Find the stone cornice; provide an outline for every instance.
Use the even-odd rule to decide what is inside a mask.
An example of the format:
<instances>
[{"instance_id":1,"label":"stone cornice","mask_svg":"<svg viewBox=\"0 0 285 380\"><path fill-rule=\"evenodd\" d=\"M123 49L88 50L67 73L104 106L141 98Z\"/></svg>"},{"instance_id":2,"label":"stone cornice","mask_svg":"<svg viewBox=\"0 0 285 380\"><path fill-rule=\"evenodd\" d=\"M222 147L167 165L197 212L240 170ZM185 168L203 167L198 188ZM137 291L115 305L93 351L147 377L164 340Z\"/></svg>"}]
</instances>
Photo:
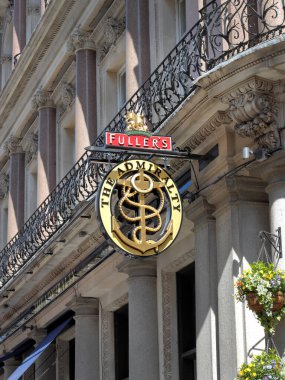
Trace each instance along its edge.
<instances>
[{"instance_id":1,"label":"stone cornice","mask_svg":"<svg viewBox=\"0 0 285 380\"><path fill-rule=\"evenodd\" d=\"M193 150L196 148L221 126L229 124L233 122L226 112L220 111L219 111L211 117L205 124L200 127L198 131L193 134L182 146L182 148L186 147L186 146Z\"/></svg>"}]
</instances>

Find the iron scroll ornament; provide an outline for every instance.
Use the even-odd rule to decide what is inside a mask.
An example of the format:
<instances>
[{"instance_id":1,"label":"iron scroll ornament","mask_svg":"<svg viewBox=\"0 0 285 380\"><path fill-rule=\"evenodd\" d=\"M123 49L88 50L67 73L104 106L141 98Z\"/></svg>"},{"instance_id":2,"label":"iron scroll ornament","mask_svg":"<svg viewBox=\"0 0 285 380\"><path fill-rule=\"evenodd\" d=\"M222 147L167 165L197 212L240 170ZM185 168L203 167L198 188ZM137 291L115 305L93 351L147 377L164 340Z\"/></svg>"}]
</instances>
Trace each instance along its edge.
<instances>
[{"instance_id":1,"label":"iron scroll ornament","mask_svg":"<svg viewBox=\"0 0 285 380\"><path fill-rule=\"evenodd\" d=\"M179 232L182 221L182 204L178 189L172 179L166 171L152 162L145 160L138 160L134 159L120 163L109 172L100 186L96 200L96 207L100 224L104 234L119 251L126 255L138 257L147 257L159 254L168 248L175 240Z\"/></svg>"}]
</instances>

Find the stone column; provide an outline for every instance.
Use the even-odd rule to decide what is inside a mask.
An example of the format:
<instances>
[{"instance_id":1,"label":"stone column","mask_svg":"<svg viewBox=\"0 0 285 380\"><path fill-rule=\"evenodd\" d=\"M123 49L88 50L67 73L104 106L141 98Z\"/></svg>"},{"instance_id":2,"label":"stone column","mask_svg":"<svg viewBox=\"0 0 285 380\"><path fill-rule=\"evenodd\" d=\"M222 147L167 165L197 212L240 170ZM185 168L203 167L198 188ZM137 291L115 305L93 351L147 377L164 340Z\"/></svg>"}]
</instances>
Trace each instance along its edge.
<instances>
[{"instance_id":1,"label":"stone column","mask_svg":"<svg viewBox=\"0 0 285 380\"><path fill-rule=\"evenodd\" d=\"M7 151L8 151L10 156L9 169L9 183L8 206L8 216L7 241L10 241L17 233L19 229L23 226L24 222L24 212L25 190L25 155L22 149L21 143L21 139L11 135L6 144Z\"/></svg>"},{"instance_id":2,"label":"stone column","mask_svg":"<svg viewBox=\"0 0 285 380\"><path fill-rule=\"evenodd\" d=\"M127 99L131 97L150 75L150 59L149 48L150 44L149 37L149 0L126 0L126 95Z\"/></svg>"},{"instance_id":3,"label":"stone column","mask_svg":"<svg viewBox=\"0 0 285 380\"><path fill-rule=\"evenodd\" d=\"M264 179L268 184L266 190L269 196L269 207L270 229L271 234L277 234L277 228L281 226L281 244L283 248L282 257L279 261L278 266L285 271L285 175L284 152L280 151L275 153L273 157L263 162L258 170ZM280 352L283 352L285 343L285 321L284 319L278 324L274 340Z\"/></svg>"},{"instance_id":4,"label":"stone column","mask_svg":"<svg viewBox=\"0 0 285 380\"><path fill-rule=\"evenodd\" d=\"M208 202L216 206L216 210L213 215L216 219L217 260L218 320L220 375L220 380L226 380L236 377L237 369L247 358L248 351L264 336L263 330L256 320L252 312L247 309L244 304L236 302L233 296L235 292L234 283L240 273L252 262L256 260L260 248L259 231L268 229L268 222L267 218L268 206L264 182L256 178L239 176L241 177L229 177L222 180L215 185L210 187L205 193Z\"/></svg>"},{"instance_id":5,"label":"stone column","mask_svg":"<svg viewBox=\"0 0 285 380\"><path fill-rule=\"evenodd\" d=\"M38 158L37 181L37 205L39 206L56 186L56 109L51 97L51 93L44 90L38 90L34 97L34 106L37 107L39 115L38 144Z\"/></svg>"},{"instance_id":6,"label":"stone column","mask_svg":"<svg viewBox=\"0 0 285 380\"><path fill-rule=\"evenodd\" d=\"M48 348L44 350L37 360L35 362L35 367L34 376L35 380L48 380L56 378L56 364L55 366L56 354L55 344L53 341ZM30 337L36 341L36 348L42 341L46 337L47 333L46 329L37 329L30 332Z\"/></svg>"},{"instance_id":7,"label":"stone column","mask_svg":"<svg viewBox=\"0 0 285 380\"><path fill-rule=\"evenodd\" d=\"M187 208L187 216L195 225L195 260L196 302L196 330L197 338L196 342L197 380L215 380L219 379L218 364L217 326L218 322L217 289L217 260L216 237L216 224L213 215L215 208L207 202L204 198L200 197Z\"/></svg>"},{"instance_id":8,"label":"stone column","mask_svg":"<svg viewBox=\"0 0 285 380\"><path fill-rule=\"evenodd\" d=\"M76 53L76 83L75 106L75 160L77 161L85 151L84 148L92 144L95 140L97 136L97 122L96 77L96 56L95 45L90 33L77 29L71 36L69 43L69 50Z\"/></svg>"},{"instance_id":9,"label":"stone column","mask_svg":"<svg viewBox=\"0 0 285 380\"><path fill-rule=\"evenodd\" d=\"M4 380L8 380L9 376L17 369L20 364L20 362L14 358L10 358L3 363L5 363L4 368Z\"/></svg>"},{"instance_id":10,"label":"stone column","mask_svg":"<svg viewBox=\"0 0 285 380\"><path fill-rule=\"evenodd\" d=\"M129 380L154 380L159 379L159 364L158 341L157 293L157 279L156 260L148 259L138 259L134 260L126 259L118 266L118 270L129 275L128 281L129 297Z\"/></svg>"},{"instance_id":11,"label":"stone column","mask_svg":"<svg viewBox=\"0 0 285 380\"><path fill-rule=\"evenodd\" d=\"M77 297L66 306L70 307L75 313L75 379L78 380L100 379L99 343L99 300L92 298Z\"/></svg>"},{"instance_id":12,"label":"stone column","mask_svg":"<svg viewBox=\"0 0 285 380\"><path fill-rule=\"evenodd\" d=\"M13 35L13 40L12 55L13 59L20 54L24 48L26 44L26 0L14 0L14 12Z\"/></svg>"}]
</instances>

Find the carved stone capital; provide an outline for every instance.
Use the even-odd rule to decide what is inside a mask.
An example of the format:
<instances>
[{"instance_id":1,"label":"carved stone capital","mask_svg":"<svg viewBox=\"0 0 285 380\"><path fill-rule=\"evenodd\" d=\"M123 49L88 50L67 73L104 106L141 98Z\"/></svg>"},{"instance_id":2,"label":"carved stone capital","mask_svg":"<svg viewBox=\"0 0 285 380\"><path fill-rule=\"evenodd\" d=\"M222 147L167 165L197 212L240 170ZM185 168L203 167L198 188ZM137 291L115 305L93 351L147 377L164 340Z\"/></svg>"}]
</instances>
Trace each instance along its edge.
<instances>
[{"instance_id":1,"label":"carved stone capital","mask_svg":"<svg viewBox=\"0 0 285 380\"><path fill-rule=\"evenodd\" d=\"M35 94L32 101L33 103L33 108L36 109L51 107L54 108L55 106L53 101L51 97L51 93L52 92L41 89L39 89Z\"/></svg>"},{"instance_id":2,"label":"carved stone capital","mask_svg":"<svg viewBox=\"0 0 285 380\"><path fill-rule=\"evenodd\" d=\"M125 273L129 275L129 277L156 277L157 272L156 269L156 258L147 260L149 261L142 260L136 259L138 260L133 260L126 258L121 262L121 263L117 265L117 268L119 272Z\"/></svg>"},{"instance_id":3,"label":"carved stone capital","mask_svg":"<svg viewBox=\"0 0 285 380\"><path fill-rule=\"evenodd\" d=\"M8 175L4 173L0 173L0 199L4 199L7 194L9 189L9 177Z\"/></svg>"},{"instance_id":4,"label":"carved stone capital","mask_svg":"<svg viewBox=\"0 0 285 380\"><path fill-rule=\"evenodd\" d=\"M99 50L99 59L101 62L110 49L115 44L117 40L121 35L125 29L125 21L124 17L122 20L117 20L112 17L108 17L105 22L104 26L103 27L103 36L104 36L103 40L100 45Z\"/></svg>"},{"instance_id":5,"label":"carved stone capital","mask_svg":"<svg viewBox=\"0 0 285 380\"><path fill-rule=\"evenodd\" d=\"M97 315L99 314L99 303L98 299L94 298L84 297L79 297L77 296L67 304L68 307L76 313L76 317L80 316Z\"/></svg>"},{"instance_id":6,"label":"carved stone capital","mask_svg":"<svg viewBox=\"0 0 285 380\"><path fill-rule=\"evenodd\" d=\"M93 40L90 32L88 31L83 30L78 27L71 35L69 39L67 47L68 47L68 51L72 54L77 52L76 51L84 49L95 50L96 48L94 40Z\"/></svg>"},{"instance_id":7,"label":"carved stone capital","mask_svg":"<svg viewBox=\"0 0 285 380\"><path fill-rule=\"evenodd\" d=\"M222 102L229 104L229 115L235 124L235 132L240 136L253 138L259 148L272 149L276 148L279 140L277 124L275 119L276 109L274 98L272 96L274 87L272 82L267 81L255 77L235 88L222 97Z\"/></svg>"},{"instance_id":8,"label":"carved stone capital","mask_svg":"<svg viewBox=\"0 0 285 380\"><path fill-rule=\"evenodd\" d=\"M259 178L247 176L232 176L230 177L226 177L212 186L203 191L203 194L206 198L208 202L216 207L216 210L213 214L214 216L221 210L225 207L228 207L232 204L239 202L252 202L256 203L267 204L268 200L265 190L266 184L261 180Z\"/></svg>"},{"instance_id":9,"label":"carved stone capital","mask_svg":"<svg viewBox=\"0 0 285 380\"><path fill-rule=\"evenodd\" d=\"M22 144L23 148L25 152L25 162L26 166L30 162L37 152L38 146L38 135L32 132L29 132L24 138Z\"/></svg>"},{"instance_id":10,"label":"carved stone capital","mask_svg":"<svg viewBox=\"0 0 285 380\"><path fill-rule=\"evenodd\" d=\"M6 148L6 152L10 155L19 153L23 153L23 149L21 144L22 140L21 138L18 138L12 135L11 135L6 142L5 147Z\"/></svg>"}]
</instances>

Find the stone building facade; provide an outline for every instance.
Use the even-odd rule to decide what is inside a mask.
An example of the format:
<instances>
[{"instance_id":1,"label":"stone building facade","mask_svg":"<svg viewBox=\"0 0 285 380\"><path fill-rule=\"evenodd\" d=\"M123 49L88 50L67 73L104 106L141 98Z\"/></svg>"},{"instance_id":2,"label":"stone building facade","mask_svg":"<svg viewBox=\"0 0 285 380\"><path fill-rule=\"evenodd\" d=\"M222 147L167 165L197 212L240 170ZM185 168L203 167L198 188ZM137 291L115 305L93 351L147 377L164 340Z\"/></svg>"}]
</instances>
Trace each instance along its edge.
<instances>
[{"instance_id":1,"label":"stone building facade","mask_svg":"<svg viewBox=\"0 0 285 380\"><path fill-rule=\"evenodd\" d=\"M259 231L274 232L281 226L281 239L285 247L285 99L284 0L249 1L149 0L0 0L1 81L0 108L0 294L0 380L9 379L29 354L49 341L45 350L21 375L23 380L147 380L227 380L235 378L238 366L257 348L264 348L263 332L250 311L234 300L234 282L240 272L256 259L260 248ZM104 146L104 130L121 131L125 128L124 117L129 110L142 113L153 132L172 136L176 146L201 156L201 160L154 160L161 165L165 164L180 190L183 201L184 217L179 237L167 251L155 257L135 260L122 255L108 243L100 230L94 203L98 186L112 163L90 163L85 147L93 145ZM275 342L281 352L285 349L285 335L282 323ZM243 147L248 147L255 153L244 161Z\"/></svg>"}]
</instances>

